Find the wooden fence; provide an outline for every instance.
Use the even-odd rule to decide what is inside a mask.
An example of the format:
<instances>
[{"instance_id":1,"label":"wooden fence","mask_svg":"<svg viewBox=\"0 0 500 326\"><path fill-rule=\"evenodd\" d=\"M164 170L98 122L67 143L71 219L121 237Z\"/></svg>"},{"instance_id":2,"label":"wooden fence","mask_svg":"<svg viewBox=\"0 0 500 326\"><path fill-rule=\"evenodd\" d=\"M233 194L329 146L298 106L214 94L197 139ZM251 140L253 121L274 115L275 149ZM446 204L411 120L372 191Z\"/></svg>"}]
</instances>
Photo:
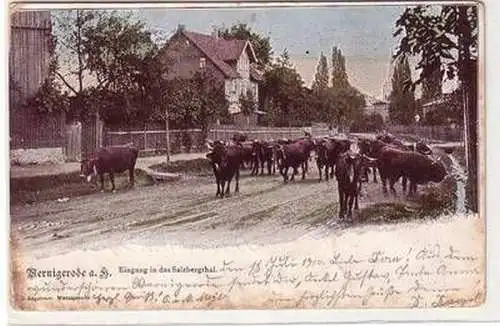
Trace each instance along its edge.
<instances>
[{"instance_id":1,"label":"wooden fence","mask_svg":"<svg viewBox=\"0 0 500 326\"><path fill-rule=\"evenodd\" d=\"M81 153L82 147L81 149L82 141L81 137L82 135L82 126L80 123L76 124L67 125L66 138L67 136L65 156L68 161L81 161Z\"/></svg>"},{"instance_id":2,"label":"wooden fence","mask_svg":"<svg viewBox=\"0 0 500 326\"><path fill-rule=\"evenodd\" d=\"M167 139L165 130L141 130L137 131L106 131L104 137L104 144L109 146L126 144L127 143L132 143L142 151L164 151L166 148L166 141ZM203 151L206 140L202 137L202 133L201 129L187 129L183 130L170 130L169 136L170 142L170 149L173 154L182 152Z\"/></svg>"},{"instance_id":3,"label":"wooden fence","mask_svg":"<svg viewBox=\"0 0 500 326\"><path fill-rule=\"evenodd\" d=\"M106 131L104 138L104 145L119 145L128 143L132 143L142 151L164 151L166 148L166 130L137 130L135 131ZM210 129L207 136L208 139L230 140L235 132L240 132L245 133L249 139L264 139L297 138L304 135L304 128L269 128L243 129L231 129L227 128L221 129ZM201 129L187 129L183 130L170 130L170 148L172 153L205 151L206 139L203 137ZM329 131L325 128L310 130L315 135L326 135Z\"/></svg>"},{"instance_id":4,"label":"wooden fence","mask_svg":"<svg viewBox=\"0 0 500 326\"><path fill-rule=\"evenodd\" d=\"M235 132L241 132L247 135L249 140L258 139L275 139L286 138L293 139L303 136L305 130L309 131L314 136L319 136L328 135L329 131L328 128L321 127L303 128L284 128L258 127L250 129L232 128L226 126L221 128L215 128L210 129L207 136L208 139L230 140ZM157 152L163 152L166 148L166 130L146 130L118 131L108 131L104 132L104 145L120 145L128 143L132 143L142 151ZM457 128L454 129L442 126L430 127L391 126L387 127L387 131L397 135L410 135L431 140L455 141L459 141L463 139L462 134L463 128ZM201 129L186 129L184 130L170 130L169 136L171 153L175 154L183 152L199 152L205 150L206 139L203 137Z\"/></svg>"},{"instance_id":5,"label":"wooden fence","mask_svg":"<svg viewBox=\"0 0 500 326\"><path fill-rule=\"evenodd\" d=\"M416 136L417 138L421 138L429 140L454 141L464 141L464 128L461 126L457 126L453 128L449 126L406 126L392 125L394 126L387 126L386 129L389 132L396 135Z\"/></svg>"}]
</instances>

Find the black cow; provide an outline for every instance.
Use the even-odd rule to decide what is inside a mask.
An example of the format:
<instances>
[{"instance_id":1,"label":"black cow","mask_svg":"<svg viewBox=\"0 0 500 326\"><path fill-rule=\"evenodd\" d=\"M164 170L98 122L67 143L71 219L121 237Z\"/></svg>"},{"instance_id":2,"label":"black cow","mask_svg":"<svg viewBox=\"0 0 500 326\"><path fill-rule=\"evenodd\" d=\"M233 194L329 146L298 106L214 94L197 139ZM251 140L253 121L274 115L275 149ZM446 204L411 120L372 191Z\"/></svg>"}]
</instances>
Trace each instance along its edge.
<instances>
[{"instance_id":1,"label":"black cow","mask_svg":"<svg viewBox=\"0 0 500 326\"><path fill-rule=\"evenodd\" d=\"M311 151L315 149L315 144L312 138L308 137L307 138L298 140L290 144L282 145L279 150L278 156L281 160L280 169L280 174L284 177L284 182L288 182L288 171L291 166L294 170L291 177L291 181L294 181L294 177L300 165L302 168L302 179L305 179L305 174L307 170L307 161L309 158Z\"/></svg>"},{"instance_id":2,"label":"black cow","mask_svg":"<svg viewBox=\"0 0 500 326\"><path fill-rule=\"evenodd\" d=\"M257 175L260 167L260 175L264 175L264 166L266 163L267 167L268 175L275 174L275 150L276 146L275 141L255 140L253 144L254 156L254 167L251 173Z\"/></svg>"},{"instance_id":3,"label":"black cow","mask_svg":"<svg viewBox=\"0 0 500 326\"><path fill-rule=\"evenodd\" d=\"M235 142L235 145L239 145L241 147L242 151L242 155L241 168L245 169L247 164L252 171L253 171L254 167L255 155L253 145L253 141L246 141L242 142Z\"/></svg>"},{"instance_id":4,"label":"black cow","mask_svg":"<svg viewBox=\"0 0 500 326\"><path fill-rule=\"evenodd\" d=\"M374 155L371 152L372 140L364 138L362 138L358 140L358 146L360 150L360 153L365 155L372 156ZM371 169L373 176L373 182L377 184L377 167L376 163L366 167L362 176L362 180L366 182L370 181L369 180L368 177L368 173L371 167Z\"/></svg>"},{"instance_id":5,"label":"black cow","mask_svg":"<svg viewBox=\"0 0 500 326\"><path fill-rule=\"evenodd\" d=\"M415 145L415 151L416 151L424 155L430 155L433 153L432 150L427 144L420 140L421 141L417 141Z\"/></svg>"},{"instance_id":6,"label":"black cow","mask_svg":"<svg viewBox=\"0 0 500 326\"><path fill-rule=\"evenodd\" d=\"M322 179L322 171L325 167L325 177L326 181L333 177L334 171L334 166L336 161L339 154L346 152L350 149L351 141L347 139L339 139L327 137L321 140L318 140L316 146L316 152L317 156L316 161L319 173L319 181L323 180Z\"/></svg>"},{"instance_id":7,"label":"black cow","mask_svg":"<svg viewBox=\"0 0 500 326\"><path fill-rule=\"evenodd\" d=\"M134 179L134 171L136 162L138 155L138 149L129 144L122 146L113 146L100 148L94 156L81 162L81 176L86 178L88 182L91 182L93 178L99 176L101 185L100 191L104 192L104 174L108 172L112 186L112 192L115 192L114 174L129 171L129 186L133 187L135 182Z\"/></svg>"},{"instance_id":8,"label":"black cow","mask_svg":"<svg viewBox=\"0 0 500 326\"><path fill-rule=\"evenodd\" d=\"M247 140L247 135L244 134L240 132L237 132L233 134L232 139L235 142L243 142Z\"/></svg>"},{"instance_id":9,"label":"black cow","mask_svg":"<svg viewBox=\"0 0 500 326\"><path fill-rule=\"evenodd\" d=\"M339 199L339 218L342 220L347 212L348 219L352 217L352 213L353 203L355 211L359 209L358 201L361 188L361 177L365 166L372 160L364 155L355 153L350 151L339 154L339 155L335 164L335 176L337 180Z\"/></svg>"},{"instance_id":10,"label":"black cow","mask_svg":"<svg viewBox=\"0 0 500 326\"><path fill-rule=\"evenodd\" d=\"M216 178L217 190L216 197L220 195L221 198L230 194L230 184L234 176L236 182L235 189L235 193L239 193L239 177L240 173L239 169L244 157L244 150L242 145L238 143L236 144L231 144L227 145L219 142L220 143L209 144L210 151L206 156L212 165L215 178ZM224 189L226 182L227 186L224 192Z\"/></svg>"},{"instance_id":11,"label":"black cow","mask_svg":"<svg viewBox=\"0 0 500 326\"><path fill-rule=\"evenodd\" d=\"M406 179L410 180L410 184L409 195L416 194L418 184L425 184L429 182L441 182L447 174L445 167L442 163L434 160L430 157L417 152L401 150L390 146L380 141L375 141L373 145L373 152L378 160L378 166L383 184L383 191L387 194L386 183L387 179L390 184L390 188L393 194L397 194L393 186L401 176L403 179L403 192L406 192Z\"/></svg>"}]
</instances>

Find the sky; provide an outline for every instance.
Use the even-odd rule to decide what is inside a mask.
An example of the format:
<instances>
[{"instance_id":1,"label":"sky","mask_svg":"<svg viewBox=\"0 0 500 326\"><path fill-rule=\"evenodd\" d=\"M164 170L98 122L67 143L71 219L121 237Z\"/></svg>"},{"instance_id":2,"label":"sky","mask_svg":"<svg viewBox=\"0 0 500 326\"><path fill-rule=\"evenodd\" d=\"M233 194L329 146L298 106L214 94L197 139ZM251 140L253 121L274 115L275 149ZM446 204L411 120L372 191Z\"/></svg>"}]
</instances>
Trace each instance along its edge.
<instances>
[{"instance_id":1,"label":"sky","mask_svg":"<svg viewBox=\"0 0 500 326\"><path fill-rule=\"evenodd\" d=\"M340 47L346 59L346 68L351 84L366 94L378 98L382 98L384 85L390 80L390 60L392 51L397 47L397 41L392 35L395 29L395 22L404 9L403 6L373 6L366 6L265 8L224 9L168 9L164 8L144 9L137 13L149 26L153 30L169 35L174 32L179 23L185 25L187 30L210 34L215 26L224 26L229 27L235 23L246 23L256 32L270 37L274 54L278 55L287 47L293 63L308 86L312 81L321 51L330 59L332 46Z\"/></svg>"}]
</instances>

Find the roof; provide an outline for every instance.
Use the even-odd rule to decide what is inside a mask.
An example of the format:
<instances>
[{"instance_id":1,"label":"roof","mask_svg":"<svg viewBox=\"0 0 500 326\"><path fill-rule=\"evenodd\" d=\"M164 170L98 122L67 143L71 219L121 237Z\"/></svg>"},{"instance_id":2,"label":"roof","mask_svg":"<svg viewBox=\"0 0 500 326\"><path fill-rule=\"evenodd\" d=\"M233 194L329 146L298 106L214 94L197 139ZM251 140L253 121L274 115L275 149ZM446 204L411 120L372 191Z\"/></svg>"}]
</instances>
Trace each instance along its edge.
<instances>
[{"instance_id":1,"label":"roof","mask_svg":"<svg viewBox=\"0 0 500 326\"><path fill-rule=\"evenodd\" d=\"M189 32L181 28L179 31L181 33L189 40L215 64L222 72L226 77L233 78L239 78L240 76L236 70L228 62L235 61L241 56L242 52L248 49L250 53L250 62L253 63L257 61L256 57L250 42L247 40L229 40L209 35L193 32ZM253 75L257 76L256 71Z\"/></svg>"},{"instance_id":2,"label":"roof","mask_svg":"<svg viewBox=\"0 0 500 326\"><path fill-rule=\"evenodd\" d=\"M250 67L250 77L255 80L257 81L261 81L264 80L263 74L258 68L255 64L251 64Z\"/></svg>"}]
</instances>

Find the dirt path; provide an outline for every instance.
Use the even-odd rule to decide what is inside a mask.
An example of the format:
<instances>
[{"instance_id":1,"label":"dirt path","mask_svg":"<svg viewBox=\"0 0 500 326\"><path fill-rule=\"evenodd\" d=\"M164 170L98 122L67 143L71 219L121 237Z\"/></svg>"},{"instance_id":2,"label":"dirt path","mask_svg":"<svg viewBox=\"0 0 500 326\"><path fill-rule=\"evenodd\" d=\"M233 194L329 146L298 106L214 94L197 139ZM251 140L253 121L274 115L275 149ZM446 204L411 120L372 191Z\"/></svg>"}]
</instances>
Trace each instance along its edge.
<instances>
[{"instance_id":1,"label":"dirt path","mask_svg":"<svg viewBox=\"0 0 500 326\"><path fill-rule=\"evenodd\" d=\"M232 194L230 198L216 199L213 177L186 177L176 182L109 193L100 193L73 198L66 202L48 201L35 204L11 207L12 231L19 240L22 247L36 255L47 256L77 249L100 249L122 243L159 245L172 244L207 247L246 244L262 244L293 240L308 235L328 233L343 226L337 220L337 196L336 182L319 182L316 168L312 168L305 180L296 179L295 183L284 184L280 175L251 177L248 171L242 171L239 195ZM360 200L360 209L374 202L394 201L399 199L383 197L379 184L369 182L363 191L364 196Z\"/></svg>"}]
</instances>

